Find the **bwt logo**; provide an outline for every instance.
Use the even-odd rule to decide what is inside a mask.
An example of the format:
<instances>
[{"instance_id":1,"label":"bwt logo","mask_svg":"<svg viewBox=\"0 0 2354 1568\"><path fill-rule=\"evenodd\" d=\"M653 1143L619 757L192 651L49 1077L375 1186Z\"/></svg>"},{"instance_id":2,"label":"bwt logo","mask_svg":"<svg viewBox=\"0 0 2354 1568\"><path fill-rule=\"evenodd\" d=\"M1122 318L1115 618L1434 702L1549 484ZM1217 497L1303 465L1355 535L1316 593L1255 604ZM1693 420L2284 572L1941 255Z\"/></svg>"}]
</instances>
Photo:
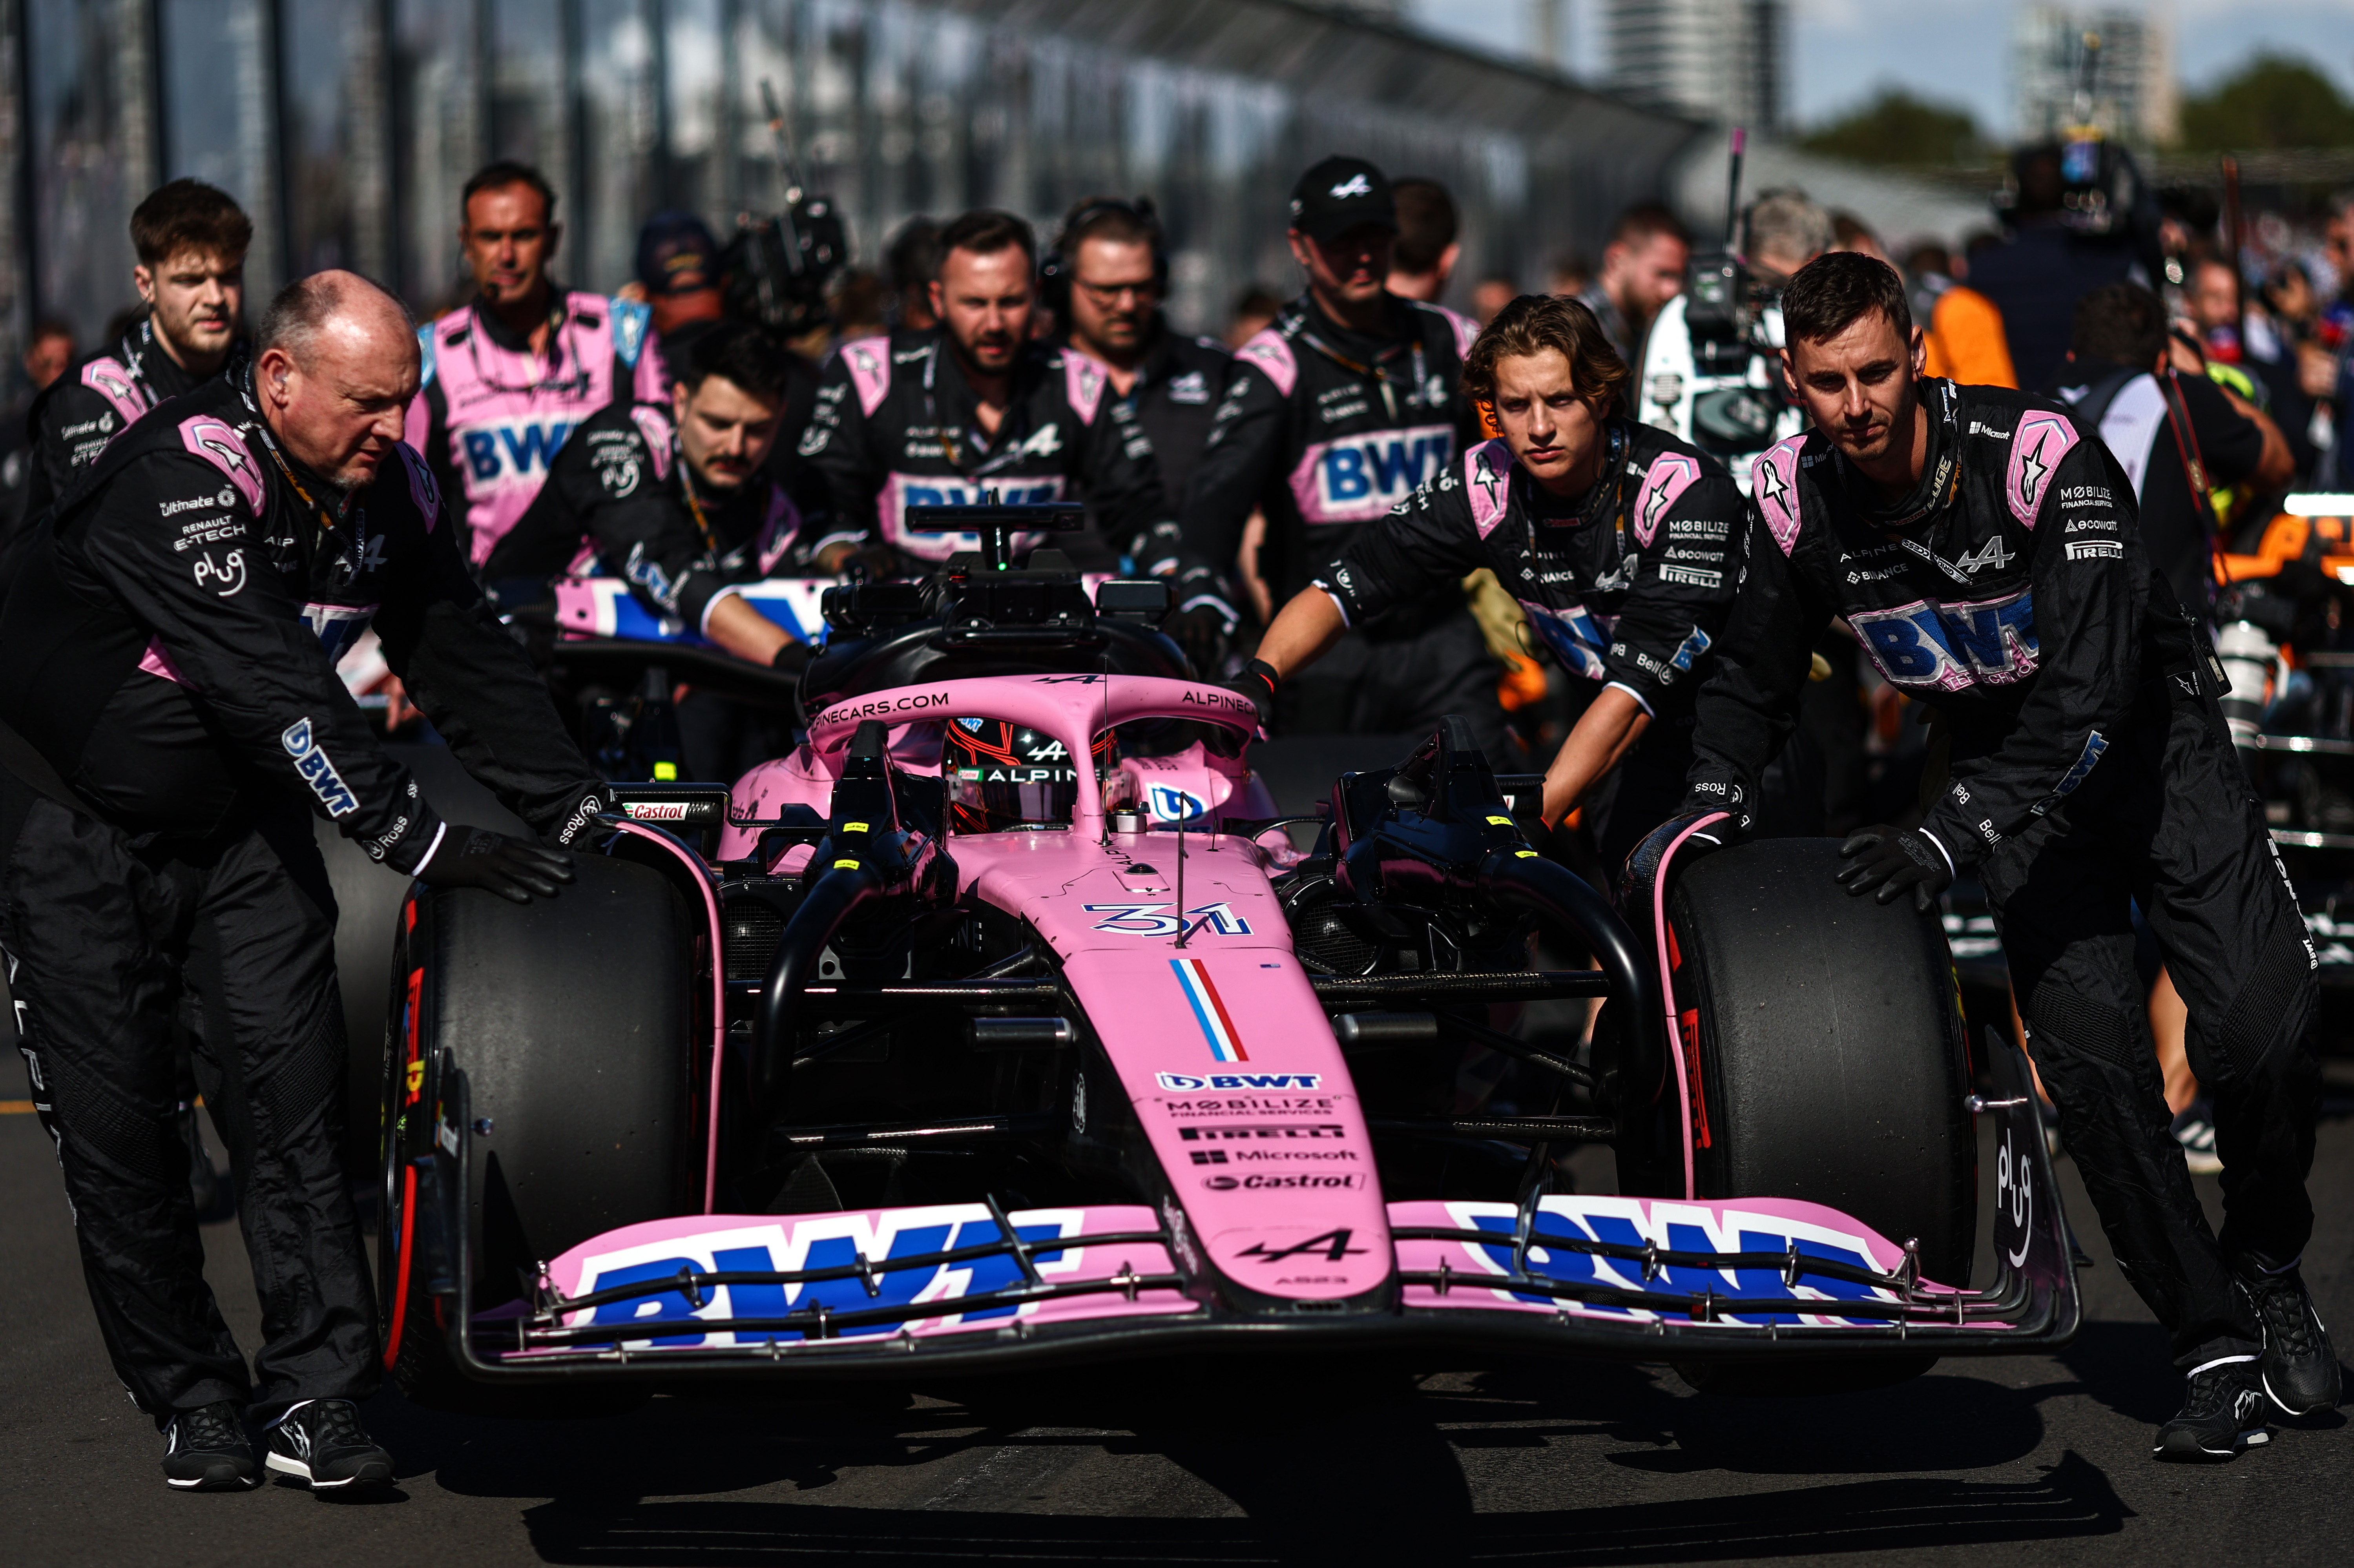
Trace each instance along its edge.
<instances>
[{"instance_id":1,"label":"bwt logo","mask_svg":"<svg viewBox=\"0 0 2354 1568\"><path fill-rule=\"evenodd\" d=\"M459 432L471 481L482 484L543 475L575 426L570 420L533 421L493 422L469 426Z\"/></svg>"},{"instance_id":2,"label":"bwt logo","mask_svg":"<svg viewBox=\"0 0 2354 1568\"><path fill-rule=\"evenodd\" d=\"M1000 503L1007 505L1045 504L1061 500L1062 484L1059 476L1040 484L965 484L951 479L909 482L903 491L903 503L907 506L961 506L984 504L990 489L998 491Z\"/></svg>"},{"instance_id":3,"label":"bwt logo","mask_svg":"<svg viewBox=\"0 0 2354 1568\"><path fill-rule=\"evenodd\" d=\"M1887 680L1899 686L1958 691L1980 684L2008 684L2025 679L2037 669L2039 653L2031 589L2011 596L1988 601L1946 605L1927 600L1889 610L1850 614L1850 620Z\"/></svg>"},{"instance_id":4,"label":"bwt logo","mask_svg":"<svg viewBox=\"0 0 2354 1568\"><path fill-rule=\"evenodd\" d=\"M1294 473L1292 487L1302 514L1310 523L1366 521L1381 515L1445 469L1451 460L1454 435L1451 427L1436 425L1399 430L1369 432L1309 447Z\"/></svg>"},{"instance_id":5,"label":"bwt logo","mask_svg":"<svg viewBox=\"0 0 2354 1568\"><path fill-rule=\"evenodd\" d=\"M1167 1092L1187 1093L1206 1090L1317 1090L1320 1086L1321 1075L1314 1073L1246 1073L1202 1075L1160 1072L1155 1075L1159 1087Z\"/></svg>"}]
</instances>

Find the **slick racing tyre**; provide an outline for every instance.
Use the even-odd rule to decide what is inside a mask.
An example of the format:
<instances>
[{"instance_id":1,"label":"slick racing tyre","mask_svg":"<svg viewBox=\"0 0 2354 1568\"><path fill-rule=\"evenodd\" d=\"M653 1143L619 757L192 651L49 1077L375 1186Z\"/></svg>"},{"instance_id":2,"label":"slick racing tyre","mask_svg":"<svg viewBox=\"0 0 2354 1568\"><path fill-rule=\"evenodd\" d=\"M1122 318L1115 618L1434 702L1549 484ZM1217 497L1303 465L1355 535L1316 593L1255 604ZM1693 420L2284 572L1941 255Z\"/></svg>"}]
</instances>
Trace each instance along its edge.
<instances>
[{"instance_id":1,"label":"slick racing tyre","mask_svg":"<svg viewBox=\"0 0 2354 1568\"><path fill-rule=\"evenodd\" d=\"M411 1398L446 1409L546 1412L545 1393L494 1399L459 1370L445 1332L455 1308L456 1237L446 1234L429 1202L432 1148L454 1068L466 1074L472 1132L466 1220L476 1313L517 1299L535 1279L539 1264L595 1235L629 1224L689 1212L695 940L684 902L660 872L628 861L579 855L576 881L553 897L517 906L480 890L421 887L399 938L392 993L391 1057L383 1093L391 1138L387 1152L379 1277L388 1367Z\"/></svg>"},{"instance_id":2,"label":"slick racing tyre","mask_svg":"<svg viewBox=\"0 0 2354 1568\"><path fill-rule=\"evenodd\" d=\"M1675 1011L1686 1050L1696 1189L1702 1198L1770 1197L1815 1201L1851 1216L1898 1244L1917 1238L1923 1275L1948 1284L1967 1285L1976 1234L1976 1135L1964 1101L1971 1086L1950 960L1940 924L1903 899L1888 905L1850 895L1834 881L1839 842L1827 839L1763 840L1709 855L1678 878L1668 905ZM1696 1386L1730 1393L1817 1393L1894 1382L1925 1370L1934 1359L1872 1360L1680 1369Z\"/></svg>"},{"instance_id":3,"label":"slick racing tyre","mask_svg":"<svg viewBox=\"0 0 2354 1568\"><path fill-rule=\"evenodd\" d=\"M324 820L318 821L315 832L337 906L335 958L350 1044L345 1097L345 1170L355 1185L373 1183L382 1163L382 1090L386 1067L387 979L408 884L404 878L374 860ZM532 832L465 771L446 745L395 743L384 747L387 755L409 768L426 797L452 820L531 841Z\"/></svg>"}]
</instances>

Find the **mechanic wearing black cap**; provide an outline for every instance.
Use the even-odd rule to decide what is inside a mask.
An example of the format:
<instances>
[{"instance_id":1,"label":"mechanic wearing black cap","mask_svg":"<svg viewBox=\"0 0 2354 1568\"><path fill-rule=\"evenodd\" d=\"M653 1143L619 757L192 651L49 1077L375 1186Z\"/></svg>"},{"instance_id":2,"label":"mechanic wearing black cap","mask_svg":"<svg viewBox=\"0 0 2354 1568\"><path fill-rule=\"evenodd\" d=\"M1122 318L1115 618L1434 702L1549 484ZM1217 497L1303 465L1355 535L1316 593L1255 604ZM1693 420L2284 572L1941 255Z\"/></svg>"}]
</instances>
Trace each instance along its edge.
<instances>
[{"instance_id":1,"label":"mechanic wearing black cap","mask_svg":"<svg viewBox=\"0 0 2354 1568\"><path fill-rule=\"evenodd\" d=\"M1472 344L1463 373L1467 393L1492 413L1502 437L1480 444L1383 517L1359 529L1343 556L1278 614L1241 685L1259 698L1313 662L1352 622L1363 623L1400 602L1451 596L1466 573L1490 567L1565 669L1584 678L1585 708L1546 773L1542 815L1555 827L1607 778L1612 783L1593 839L1613 866L1677 806L1690 764L1692 697L1734 598L1744 502L1721 461L1624 412L1629 373L1591 308L1576 299L1528 294L1509 304Z\"/></svg>"},{"instance_id":2,"label":"mechanic wearing black cap","mask_svg":"<svg viewBox=\"0 0 2354 1568\"><path fill-rule=\"evenodd\" d=\"M390 1481L391 1460L363 1431L354 1406L382 1377L376 1306L340 1153L346 1041L334 962L335 906L312 829L315 812L394 873L527 902L572 877L566 854L442 820L377 742L334 670L336 655L373 622L393 667L467 768L552 843L596 834L605 798L520 649L484 607L429 467L399 437L420 374L417 338L399 303L355 274L325 271L282 291L257 331L258 360L143 415L61 499L32 540L0 620L0 940L38 1112L55 1141L99 1326L119 1377L167 1437L166 1478L175 1489L245 1488L260 1478L240 1414L269 1425L269 1467L325 1489ZM208 1289L173 1097L174 1018L194 1017L207 1100L232 1161L266 1339L250 1376Z\"/></svg>"},{"instance_id":3,"label":"mechanic wearing black cap","mask_svg":"<svg viewBox=\"0 0 2354 1568\"><path fill-rule=\"evenodd\" d=\"M1443 472L1481 436L1476 408L1459 387L1463 356L1479 329L1443 307L1398 299L1386 290L1397 223L1389 181L1365 160L1334 156L1307 171L1293 190L1288 243L1308 278L1308 290L1237 353L1235 373L1182 503L1175 548L1140 562L1149 571L1176 573L1179 611L1167 627L1199 655L1235 621L1229 583L1246 521L1257 506L1268 519L1258 570L1279 602L1288 602L1341 556L1355 533ZM1499 670L1459 591L1416 595L1350 629L1308 675L1286 683L1272 699L1279 734L1426 731L1448 712L1463 716L1499 767L1511 747L1496 690Z\"/></svg>"},{"instance_id":4,"label":"mechanic wearing black cap","mask_svg":"<svg viewBox=\"0 0 2354 1568\"><path fill-rule=\"evenodd\" d=\"M1784 369L1814 425L1755 459L1745 579L1698 706L1691 797L1638 856L1716 809L1744 825L1759 771L1789 730L1815 637L1841 615L1891 684L1941 713L1952 745L1949 777L1922 826L1861 828L1842 847L1849 889L1929 907L1960 868L1975 863L1994 909L2031 1051L2122 1271L2170 1335L2189 1397L2156 1438L2160 1457L2226 1458L2264 1436L2265 1396L2294 1415L2327 1411L2338 1400L2339 1368L2297 1270L2314 1220L2305 1181L2314 1153L2320 1075L2305 1037L2316 1006L2315 957L2296 899L2222 721L2212 652L2143 553L2130 481L2108 449L2061 405L2020 392L1922 378L1925 346L1896 271L1868 255L1832 252L1802 269L1786 291ZM2129 900L2144 911L2190 1012L2189 1058L2214 1097L2227 1221L2218 1243L2170 1131L2136 966Z\"/></svg>"},{"instance_id":5,"label":"mechanic wearing black cap","mask_svg":"<svg viewBox=\"0 0 2354 1568\"><path fill-rule=\"evenodd\" d=\"M1167 289L1168 263L1164 233L1150 198L1089 197L1071 208L1054 249L1041 262L1043 302L1066 328L1068 346L1102 364L1115 393L1129 403L1152 446L1165 495L1181 497L1205 443L1211 418L1224 394L1234 362L1228 347L1214 338L1189 336L1171 330L1161 311Z\"/></svg>"}]
</instances>

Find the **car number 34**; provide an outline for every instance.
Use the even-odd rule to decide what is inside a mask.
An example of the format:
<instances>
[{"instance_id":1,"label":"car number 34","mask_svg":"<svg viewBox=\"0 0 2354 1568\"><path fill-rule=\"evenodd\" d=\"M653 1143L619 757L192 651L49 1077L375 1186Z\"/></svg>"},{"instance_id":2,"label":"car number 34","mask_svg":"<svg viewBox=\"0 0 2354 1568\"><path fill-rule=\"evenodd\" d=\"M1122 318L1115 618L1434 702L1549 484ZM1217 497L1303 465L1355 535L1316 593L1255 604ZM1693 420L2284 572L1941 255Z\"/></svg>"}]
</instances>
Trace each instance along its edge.
<instances>
[{"instance_id":1,"label":"car number 34","mask_svg":"<svg viewBox=\"0 0 2354 1568\"><path fill-rule=\"evenodd\" d=\"M1247 918L1235 913L1228 903L1221 902L1192 907L1182 923L1170 903L1087 904L1082 906L1086 912L1104 916L1091 927L1096 932L1150 938L1175 938L1182 927L1190 925L1192 931L1248 937L1253 932Z\"/></svg>"}]
</instances>

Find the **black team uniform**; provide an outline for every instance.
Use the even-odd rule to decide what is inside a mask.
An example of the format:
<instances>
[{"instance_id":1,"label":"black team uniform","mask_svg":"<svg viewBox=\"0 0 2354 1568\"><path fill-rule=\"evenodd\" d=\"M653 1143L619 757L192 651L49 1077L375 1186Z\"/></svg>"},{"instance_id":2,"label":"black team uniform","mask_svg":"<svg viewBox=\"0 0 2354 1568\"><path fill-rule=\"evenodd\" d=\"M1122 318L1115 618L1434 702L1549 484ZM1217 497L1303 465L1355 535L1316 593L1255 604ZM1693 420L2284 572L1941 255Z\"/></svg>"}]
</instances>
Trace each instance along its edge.
<instances>
[{"instance_id":1,"label":"black team uniform","mask_svg":"<svg viewBox=\"0 0 2354 1568\"><path fill-rule=\"evenodd\" d=\"M336 656L373 622L393 668L468 768L548 839L587 832L602 796L521 651L483 606L426 464L404 446L366 489L341 494L281 458L253 402L249 368L159 407L109 449L29 540L0 628L0 933L39 1113L57 1147L89 1287L115 1370L157 1426L219 1400L248 1404L263 1422L300 1401L366 1398L382 1374L375 1305L340 1154L346 1041L334 965L334 904L312 831L315 811L394 873L413 874L446 834L408 771L387 757L333 669ZM251 1378L207 1287L174 1099L171 1033L175 1012L196 1017L211 1110L232 1159L265 1338Z\"/></svg>"},{"instance_id":2,"label":"black team uniform","mask_svg":"<svg viewBox=\"0 0 2354 1568\"><path fill-rule=\"evenodd\" d=\"M1262 508L1267 523L1258 569L1278 607L1335 565L1356 534L1448 468L1481 438L1476 408L1459 389L1462 358L1478 329L1442 308L1390 297L1385 329L1368 334L1340 326L1304 293L1241 349L1183 500L1176 550L1140 560L1147 571L1175 571L1181 609L1210 600L1232 617L1229 578L1250 511ZM1444 714L1462 715L1497 767L1515 757L1495 687L1500 673L1456 584L1352 618L1351 631L1311 668L1277 691L1274 729L1279 735L1428 731Z\"/></svg>"},{"instance_id":3,"label":"black team uniform","mask_svg":"<svg viewBox=\"0 0 2354 1568\"><path fill-rule=\"evenodd\" d=\"M1107 568L1169 514L1151 445L1129 401L1114 396L1102 365L1083 354L1034 343L1023 345L1012 370L1010 400L997 432L980 429L977 399L945 328L854 340L842 345L825 370L811 419L795 450L823 477L832 520L807 546L812 553L839 539L888 546L901 569L922 574L955 552L979 549L978 535L910 532L904 518L907 506L978 504L993 493L1006 505L1084 501L1096 534L1056 537L1082 567Z\"/></svg>"},{"instance_id":4,"label":"black team uniform","mask_svg":"<svg viewBox=\"0 0 2354 1568\"><path fill-rule=\"evenodd\" d=\"M1744 502L1723 464L1663 431L1615 415L1606 421L1602 476L1585 495L1563 501L1539 486L1500 440L1485 441L1384 517L1359 529L1339 562L1314 580L1334 599L1352 625L1375 620L1396 606L1453 596L1463 576L1487 567L1521 604L1531 626L1565 669L1582 677L1589 697L1609 685L1627 691L1652 718L1642 738L1617 767L1598 802L1595 837L1604 864L1612 867L1676 808L1691 762L1692 703L1734 602Z\"/></svg>"},{"instance_id":5,"label":"black team uniform","mask_svg":"<svg viewBox=\"0 0 2354 1568\"><path fill-rule=\"evenodd\" d=\"M1150 441L1164 493L1172 502L1182 496L1206 446L1214 415L1221 403L1236 364L1230 349L1214 338L1177 334L1156 315L1153 334L1138 366L1136 378L1122 400L1133 410L1137 424Z\"/></svg>"},{"instance_id":6,"label":"black team uniform","mask_svg":"<svg viewBox=\"0 0 2354 1568\"><path fill-rule=\"evenodd\" d=\"M712 491L697 486L681 451L669 407L616 403L590 418L567 440L532 505L493 551L483 573L493 585L526 580L538 591L588 551L604 575L622 578L648 610L700 630L733 586L793 571L813 571L802 547L802 514L765 466L731 491ZM676 709L690 778L729 780L790 747L790 717L695 690Z\"/></svg>"},{"instance_id":7,"label":"black team uniform","mask_svg":"<svg viewBox=\"0 0 2354 1568\"><path fill-rule=\"evenodd\" d=\"M1691 806L1754 801L1757 771L1788 730L1813 641L1832 615L1844 615L1887 680L1942 714L1951 742L1950 777L1923 828L1957 867L1974 863L1992 904L2035 1059L2122 1270L2169 1333L2178 1366L2246 1374L2284 1294L2266 1287L2296 1263L2313 1224L2304 1181L2313 1155L2319 1076L2304 1037L2316 1003L2315 960L2295 898L2221 719L2211 652L2144 554L2128 479L2105 448L2058 406L2027 394L1930 379L1919 387L1931 434L1927 469L1914 494L1882 506L1819 432L1787 440L1755 460L1747 572L1713 676L1699 694ZM2166 1112L2136 963L2128 898L2145 911L2190 1011L2189 1061L2214 1098L2227 1219L2219 1242L2205 1218Z\"/></svg>"}]
</instances>

